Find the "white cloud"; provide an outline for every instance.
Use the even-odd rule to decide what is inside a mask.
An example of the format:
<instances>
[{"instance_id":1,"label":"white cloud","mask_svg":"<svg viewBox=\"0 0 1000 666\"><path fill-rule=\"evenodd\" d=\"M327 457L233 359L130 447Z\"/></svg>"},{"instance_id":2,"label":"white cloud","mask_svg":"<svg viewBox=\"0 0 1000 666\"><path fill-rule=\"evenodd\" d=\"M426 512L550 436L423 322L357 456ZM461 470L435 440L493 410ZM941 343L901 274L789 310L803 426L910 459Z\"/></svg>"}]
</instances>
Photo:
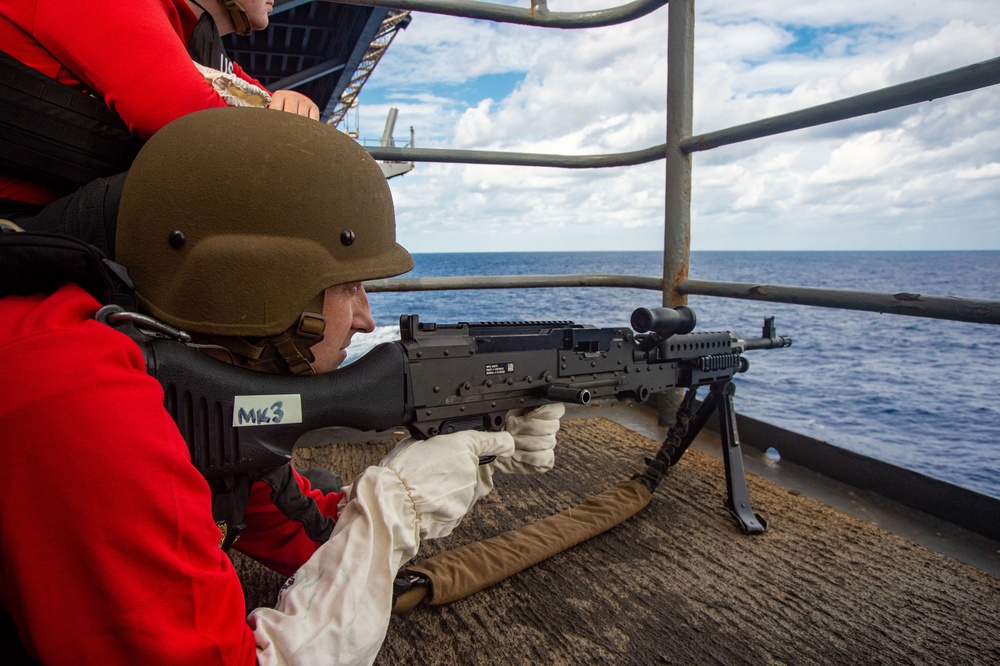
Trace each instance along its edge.
<instances>
[{"instance_id":1,"label":"white cloud","mask_svg":"<svg viewBox=\"0 0 1000 666\"><path fill-rule=\"evenodd\" d=\"M993 162L979 167L959 169L954 176L961 180L978 180L1000 178L1000 162Z\"/></svg>"},{"instance_id":2,"label":"white cloud","mask_svg":"<svg viewBox=\"0 0 1000 666\"><path fill-rule=\"evenodd\" d=\"M694 154L692 241L695 249L1000 248L1000 86L941 100ZM419 146L581 155L635 150L665 142L666 8L625 26L569 31L504 25L419 14L394 43L362 93L362 134L378 137L388 105L399 107L399 128L414 126ZM695 61L695 133L706 132L855 95L1000 56L1000 16L994 1L845 0L835 3L698 0ZM397 204L400 240L414 251L525 249L659 249L662 245L664 163L660 162L619 169L588 170L420 164L409 175L390 181ZM551 11L575 11L613 6L611 3L551 1ZM369 89L385 96L385 102L370 105L364 101ZM490 77L500 77L507 87L489 87Z\"/></svg>"}]
</instances>

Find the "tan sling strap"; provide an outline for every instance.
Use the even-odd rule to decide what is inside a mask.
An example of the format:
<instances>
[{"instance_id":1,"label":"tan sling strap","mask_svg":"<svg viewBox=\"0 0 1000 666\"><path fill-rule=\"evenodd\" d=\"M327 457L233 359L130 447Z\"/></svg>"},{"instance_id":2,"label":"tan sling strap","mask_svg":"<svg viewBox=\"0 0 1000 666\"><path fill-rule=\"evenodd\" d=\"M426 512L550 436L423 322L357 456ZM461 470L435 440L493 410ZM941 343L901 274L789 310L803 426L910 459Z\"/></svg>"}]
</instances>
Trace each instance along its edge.
<instances>
[{"instance_id":1,"label":"tan sling strap","mask_svg":"<svg viewBox=\"0 0 1000 666\"><path fill-rule=\"evenodd\" d=\"M548 558L570 548L619 524L637 513L649 503L652 493L635 480L623 481L574 507L525 527L439 554L405 570L404 574L416 577L429 583L414 586L397 597L393 612L404 612L410 610L423 600L434 606L449 603L484 589Z\"/></svg>"},{"instance_id":2,"label":"tan sling strap","mask_svg":"<svg viewBox=\"0 0 1000 666\"><path fill-rule=\"evenodd\" d=\"M690 442L685 440L693 415L697 389L689 389L676 412L675 419L655 457L646 459L646 469L632 479L623 481L571 508L525 527L439 554L403 570L398 578L393 612L407 612L425 600L430 605L446 604L473 594L608 530L635 515L649 503L655 490L673 464L679 459Z\"/></svg>"}]
</instances>

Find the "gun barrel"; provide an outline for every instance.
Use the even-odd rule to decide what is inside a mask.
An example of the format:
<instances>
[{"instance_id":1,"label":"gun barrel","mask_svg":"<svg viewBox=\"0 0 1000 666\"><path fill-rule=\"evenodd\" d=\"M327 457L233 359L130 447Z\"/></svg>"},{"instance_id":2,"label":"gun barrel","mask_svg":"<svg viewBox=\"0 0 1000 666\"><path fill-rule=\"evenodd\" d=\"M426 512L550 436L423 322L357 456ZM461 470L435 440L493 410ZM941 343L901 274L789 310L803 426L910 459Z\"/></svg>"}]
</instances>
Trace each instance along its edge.
<instances>
[{"instance_id":1,"label":"gun barrel","mask_svg":"<svg viewBox=\"0 0 1000 666\"><path fill-rule=\"evenodd\" d=\"M745 348L746 351L781 348L791 346L793 341L791 337L787 336L777 336L773 337L756 338L744 340Z\"/></svg>"}]
</instances>

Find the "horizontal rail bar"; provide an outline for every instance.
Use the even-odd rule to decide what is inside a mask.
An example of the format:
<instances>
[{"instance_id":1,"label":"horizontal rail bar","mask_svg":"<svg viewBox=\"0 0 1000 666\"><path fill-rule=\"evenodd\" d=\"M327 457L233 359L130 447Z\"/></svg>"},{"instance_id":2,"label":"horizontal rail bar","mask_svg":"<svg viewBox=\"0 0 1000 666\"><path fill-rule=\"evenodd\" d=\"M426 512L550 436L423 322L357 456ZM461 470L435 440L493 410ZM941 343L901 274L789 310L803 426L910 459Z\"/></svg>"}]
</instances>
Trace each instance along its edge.
<instances>
[{"instance_id":1,"label":"horizontal rail bar","mask_svg":"<svg viewBox=\"0 0 1000 666\"><path fill-rule=\"evenodd\" d=\"M683 139L680 145L684 153L707 150L721 146L875 113L966 92L1000 83L1000 57L939 74L821 105Z\"/></svg>"},{"instance_id":2,"label":"horizontal rail bar","mask_svg":"<svg viewBox=\"0 0 1000 666\"><path fill-rule=\"evenodd\" d=\"M678 282L677 290L685 294L754 300L903 315L986 324L1000 324L1000 301L934 296L910 293L893 294L861 291L747 283L719 282L687 279Z\"/></svg>"},{"instance_id":3,"label":"horizontal rail bar","mask_svg":"<svg viewBox=\"0 0 1000 666\"><path fill-rule=\"evenodd\" d=\"M451 163L574 168L599 168L629 166L665 159L666 153L665 143L657 146L631 152L597 155L565 155L466 150L389 147L372 146L365 149L377 160L382 161L417 162L438 162Z\"/></svg>"},{"instance_id":4,"label":"horizontal rail bar","mask_svg":"<svg viewBox=\"0 0 1000 666\"><path fill-rule=\"evenodd\" d=\"M532 0L530 9L472 0L325 0L334 3L398 9L515 24L562 29L573 29L603 27L624 23L644 16L666 5L668 0L639 0L620 6L602 10L575 12L550 12L547 7L546 0Z\"/></svg>"},{"instance_id":5,"label":"horizontal rail bar","mask_svg":"<svg viewBox=\"0 0 1000 666\"><path fill-rule=\"evenodd\" d=\"M856 117L961 93L1000 83L1000 57L941 74L834 102L730 128L683 139L679 145L684 152L693 152ZM666 159L666 144L660 144L635 151L596 155L568 155L446 149L386 147L370 147L365 149L379 161L425 162L568 168L577 169L631 166Z\"/></svg>"},{"instance_id":6,"label":"horizontal rail bar","mask_svg":"<svg viewBox=\"0 0 1000 666\"><path fill-rule=\"evenodd\" d=\"M525 288L602 287L635 288L662 291L663 285L662 279L639 276L596 274L574 275L477 276L457 277L401 278L375 280L364 283L365 290L371 293L390 292L466 290Z\"/></svg>"},{"instance_id":7,"label":"horizontal rail bar","mask_svg":"<svg viewBox=\"0 0 1000 666\"><path fill-rule=\"evenodd\" d=\"M902 315L976 323L1000 325L1000 301L936 296L908 293L893 294L852 290L744 283L721 282L686 279L677 284L678 291L685 294L763 301ZM663 291L663 279L642 276L603 274L574 274L564 275L485 276L408 278L383 279L366 282L365 289L371 293L461 290L588 287L629 288Z\"/></svg>"}]
</instances>

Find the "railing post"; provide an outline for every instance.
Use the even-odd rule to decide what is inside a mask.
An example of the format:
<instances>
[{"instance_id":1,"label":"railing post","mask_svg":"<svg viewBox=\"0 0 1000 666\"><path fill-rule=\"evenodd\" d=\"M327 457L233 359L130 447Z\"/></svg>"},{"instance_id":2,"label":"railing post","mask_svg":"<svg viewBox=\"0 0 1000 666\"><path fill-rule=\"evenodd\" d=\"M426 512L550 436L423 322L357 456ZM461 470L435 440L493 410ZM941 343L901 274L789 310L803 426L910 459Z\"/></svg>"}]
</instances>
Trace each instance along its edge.
<instances>
[{"instance_id":1,"label":"railing post","mask_svg":"<svg viewBox=\"0 0 1000 666\"><path fill-rule=\"evenodd\" d=\"M667 115L666 162L665 222L663 275L664 283L663 306L674 307L688 303L686 297L677 290L677 284L688 277L690 253L691 155L681 150L681 141L692 134L694 23L695 0L670 0L668 8Z\"/></svg>"},{"instance_id":2,"label":"railing post","mask_svg":"<svg viewBox=\"0 0 1000 666\"><path fill-rule=\"evenodd\" d=\"M692 134L694 27L695 0L670 0L668 5L667 86L667 116L663 286L662 305L670 307L687 304L687 296L678 291L677 285L688 277L690 249L691 155L681 149L681 141ZM673 390L661 396L658 406L660 425L672 424L682 396L681 390Z\"/></svg>"}]
</instances>

